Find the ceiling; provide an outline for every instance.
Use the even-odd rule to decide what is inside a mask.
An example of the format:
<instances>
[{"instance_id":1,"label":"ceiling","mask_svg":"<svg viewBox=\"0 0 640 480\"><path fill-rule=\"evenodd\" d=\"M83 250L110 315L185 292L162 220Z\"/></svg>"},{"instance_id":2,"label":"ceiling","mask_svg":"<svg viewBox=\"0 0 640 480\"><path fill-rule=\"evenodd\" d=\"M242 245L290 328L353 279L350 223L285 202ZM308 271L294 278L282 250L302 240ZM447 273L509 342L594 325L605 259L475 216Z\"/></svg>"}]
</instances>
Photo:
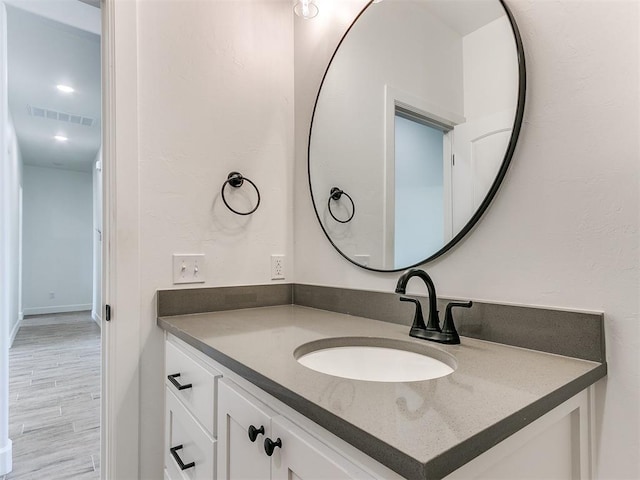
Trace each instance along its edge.
<instances>
[{"instance_id":1,"label":"ceiling","mask_svg":"<svg viewBox=\"0 0 640 480\"><path fill-rule=\"evenodd\" d=\"M20 4L13 2L7 9L8 81L9 108L15 128L24 164L83 171L90 171L101 144L101 74L100 35L34 13L35 7L28 11L15 7ZM64 8L70 7L70 17L96 12L99 20L99 10L78 1L47 0L49 7L54 3L58 20ZM61 93L55 86L59 84L70 85L76 90L72 93ZM58 134L69 139L63 143L53 138ZM34 6L39 2L24 2Z\"/></svg>"},{"instance_id":2,"label":"ceiling","mask_svg":"<svg viewBox=\"0 0 640 480\"><path fill-rule=\"evenodd\" d=\"M431 0L423 5L461 36L465 36L472 32L505 15L505 11L500 2L493 0Z\"/></svg>"}]
</instances>

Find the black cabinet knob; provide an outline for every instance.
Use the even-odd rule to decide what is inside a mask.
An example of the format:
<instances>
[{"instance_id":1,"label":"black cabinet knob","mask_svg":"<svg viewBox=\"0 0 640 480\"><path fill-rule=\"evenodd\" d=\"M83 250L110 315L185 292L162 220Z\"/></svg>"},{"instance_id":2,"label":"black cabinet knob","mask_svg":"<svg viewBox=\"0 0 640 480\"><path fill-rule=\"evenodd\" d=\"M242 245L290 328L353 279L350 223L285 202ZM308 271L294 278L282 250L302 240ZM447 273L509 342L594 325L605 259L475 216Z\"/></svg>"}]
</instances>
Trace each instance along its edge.
<instances>
[{"instance_id":1,"label":"black cabinet knob","mask_svg":"<svg viewBox=\"0 0 640 480\"><path fill-rule=\"evenodd\" d=\"M261 426L258 430L254 425L250 425L248 428L248 435L251 442L255 442L256 439L259 434L264 434L265 432L264 426Z\"/></svg>"},{"instance_id":2,"label":"black cabinet knob","mask_svg":"<svg viewBox=\"0 0 640 480\"><path fill-rule=\"evenodd\" d=\"M276 447L282 447L282 443L280 438L278 438L274 443L270 438L266 438L264 441L264 446L265 452L268 456L272 456L273 453Z\"/></svg>"}]
</instances>

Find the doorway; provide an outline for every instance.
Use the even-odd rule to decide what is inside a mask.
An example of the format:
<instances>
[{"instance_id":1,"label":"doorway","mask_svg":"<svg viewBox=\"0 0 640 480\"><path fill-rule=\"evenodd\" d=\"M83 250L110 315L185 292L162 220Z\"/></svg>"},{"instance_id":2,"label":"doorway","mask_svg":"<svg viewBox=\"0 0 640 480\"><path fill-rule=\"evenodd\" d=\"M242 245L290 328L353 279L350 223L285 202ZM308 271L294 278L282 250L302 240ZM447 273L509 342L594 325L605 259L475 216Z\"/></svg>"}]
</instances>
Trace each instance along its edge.
<instances>
[{"instance_id":1,"label":"doorway","mask_svg":"<svg viewBox=\"0 0 640 480\"><path fill-rule=\"evenodd\" d=\"M451 127L432 122L429 118L404 108L396 107L395 122L395 154L394 159L395 171L394 206L395 210L394 241L394 267L414 264L421 259L425 251L437 251L445 242L445 226L448 220L445 200L449 195L448 184L445 180L445 167L449 161Z\"/></svg>"},{"instance_id":2,"label":"doorway","mask_svg":"<svg viewBox=\"0 0 640 480\"><path fill-rule=\"evenodd\" d=\"M101 330L102 197L101 120L101 13L98 7L77 1L37 2L5 1L7 55L8 141L16 167L15 184L20 189L17 228L10 236L18 238L18 287L9 300L16 305L17 315L9 314L9 437L13 440L12 470L5 479L33 475L50 478L53 473L71 478L100 478Z\"/></svg>"}]
</instances>

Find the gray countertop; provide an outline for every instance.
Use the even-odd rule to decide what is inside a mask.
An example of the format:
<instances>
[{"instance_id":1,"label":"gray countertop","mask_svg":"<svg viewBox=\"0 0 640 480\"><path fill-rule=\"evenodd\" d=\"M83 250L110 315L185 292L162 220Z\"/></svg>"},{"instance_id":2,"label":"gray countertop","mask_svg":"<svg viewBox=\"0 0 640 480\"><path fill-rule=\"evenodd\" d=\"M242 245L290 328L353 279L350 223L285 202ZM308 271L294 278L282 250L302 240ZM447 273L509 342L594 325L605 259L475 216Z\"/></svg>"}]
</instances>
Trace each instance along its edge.
<instances>
[{"instance_id":1,"label":"gray countertop","mask_svg":"<svg viewBox=\"0 0 640 480\"><path fill-rule=\"evenodd\" d=\"M158 318L158 325L248 380L394 471L407 478L441 478L467 462L606 375L606 364L550 354L463 337L460 345L444 345L413 339L408 336L408 327L364 318L293 305L287 305ZM457 359L457 369L448 376L432 380L402 383L373 382L343 379L316 372L301 365L294 358L293 351L302 344L319 339L344 336L363 336L399 339L446 351Z\"/></svg>"}]
</instances>

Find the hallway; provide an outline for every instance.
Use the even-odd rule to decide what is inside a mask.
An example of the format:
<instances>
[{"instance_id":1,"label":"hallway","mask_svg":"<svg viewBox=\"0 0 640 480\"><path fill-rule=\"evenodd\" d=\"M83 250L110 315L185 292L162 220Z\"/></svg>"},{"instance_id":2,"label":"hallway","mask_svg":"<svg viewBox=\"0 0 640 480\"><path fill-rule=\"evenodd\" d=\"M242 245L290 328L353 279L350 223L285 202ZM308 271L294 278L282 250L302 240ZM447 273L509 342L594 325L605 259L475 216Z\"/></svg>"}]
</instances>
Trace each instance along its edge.
<instances>
[{"instance_id":1,"label":"hallway","mask_svg":"<svg viewBox=\"0 0 640 480\"><path fill-rule=\"evenodd\" d=\"M27 479L99 479L100 424L100 329L90 317L90 312L75 312L25 317L9 354L10 374L9 431L13 444L13 471L0 480Z\"/></svg>"}]
</instances>

